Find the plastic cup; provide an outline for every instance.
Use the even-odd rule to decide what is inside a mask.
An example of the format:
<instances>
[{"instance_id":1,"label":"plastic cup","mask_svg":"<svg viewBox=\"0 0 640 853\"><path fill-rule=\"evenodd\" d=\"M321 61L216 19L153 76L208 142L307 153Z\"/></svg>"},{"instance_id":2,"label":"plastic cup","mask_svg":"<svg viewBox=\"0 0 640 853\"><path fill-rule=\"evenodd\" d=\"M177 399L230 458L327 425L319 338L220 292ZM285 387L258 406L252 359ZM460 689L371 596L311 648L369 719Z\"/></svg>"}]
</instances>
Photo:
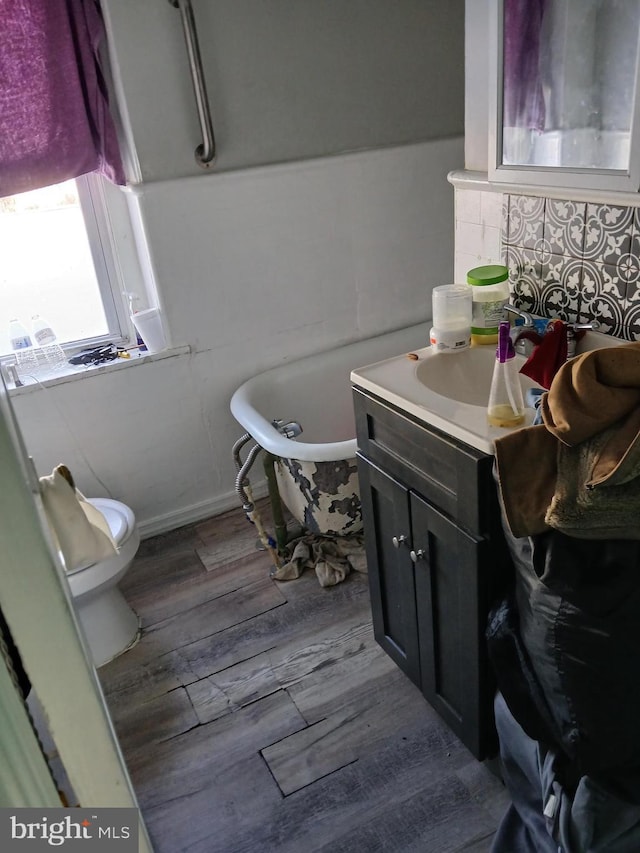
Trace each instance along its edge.
<instances>
[{"instance_id":1,"label":"plastic cup","mask_svg":"<svg viewBox=\"0 0 640 853\"><path fill-rule=\"evenodd\" d=\"M162 324L160 308L149 308L151 309L142 310L134 314L131 318L137 331L142 338L149 353L159 352L167 348L166 338Z\"/></svg>"}]
</instances>

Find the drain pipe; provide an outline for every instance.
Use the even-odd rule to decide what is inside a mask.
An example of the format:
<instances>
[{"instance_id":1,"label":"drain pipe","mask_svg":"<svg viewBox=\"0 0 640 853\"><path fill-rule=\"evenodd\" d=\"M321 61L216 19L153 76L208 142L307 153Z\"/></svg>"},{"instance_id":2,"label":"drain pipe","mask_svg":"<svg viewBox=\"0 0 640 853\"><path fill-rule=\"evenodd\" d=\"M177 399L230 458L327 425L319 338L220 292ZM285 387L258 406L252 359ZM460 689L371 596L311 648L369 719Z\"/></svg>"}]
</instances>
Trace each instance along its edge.
<instances>
[{"instance_id":1,"label":"drain pipe","mask_svg":"<svg viewBox=\"0 0 640 853\"><path fill-rule=\"evenodd\" d=\"M287 530L276 480L274 467L275 457L265 450L264 469L267 480L276 536L276 541L268 535L253 501L247 475L257 456L263 449L258 443L252 447L243 463L240 454L242 447L253 438L247 431L233 444L232 453L237 472L235 488L248 520L256 525L263 546L270 552L275 566L279 568L281 564L279 554L283 552L287 543ZM286 422L276 419L271 423L281 434L290 439L295 438L303 432L302 426L296 421Z\"/></svg>"},{"instance_id":2,"label":"drain pipe","mask_svg":"<svg viewBox=\"0 0 640 853\"><path fill-rule=\"evenodd\" d=\"M288 535L287 526L284 517L282 503L276 478L275 467L276 457L265 450L265 456L263 460L263 464L268 487L269 496L272 512L276 544L279 553L284 553L288 539Z\"/></svg>"},{"instance_id":3,"label":"drain pipe","mask_svg":"<svg viewBox=\"0 0 640 853\"><path fill-rule=\"evenodd\" d=\"M236 491L241 501L242 507L249 522L255 526L262 544L269 553L276 569L280 568L281 562L273 538L269 536L262 522L261 516L255 507L247 475L257 456L262 450L262 446L255 444L250 450L243 464L240 455L240 450L252 437L248 432L237 440L233 446L232 452L237 471L235 486Z\"/></svg>"}]
</instances>

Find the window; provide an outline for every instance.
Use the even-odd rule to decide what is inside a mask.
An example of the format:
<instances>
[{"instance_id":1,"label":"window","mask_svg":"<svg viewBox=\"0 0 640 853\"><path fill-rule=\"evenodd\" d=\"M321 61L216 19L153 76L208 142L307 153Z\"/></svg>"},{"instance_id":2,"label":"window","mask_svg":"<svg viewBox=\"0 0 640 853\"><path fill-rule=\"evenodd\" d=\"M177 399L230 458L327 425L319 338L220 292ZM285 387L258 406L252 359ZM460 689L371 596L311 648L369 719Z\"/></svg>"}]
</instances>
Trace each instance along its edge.
<instances>
[{"instance_id":1,"label":"window","mask_svg":"<svg viewBox=\"0 0 640 853\"><path fill-rule=\"evenodd\" d=\"M17 317L30 332L32 317L38 314L49 322L63 347L81 347L104 341L122 342L129 339L129 321L122 297L123 286L113 241L102 179L92 175L33 191L0 199L0 356L12 353L8 332L9 322Z\"/></svg>"}]
</instances>

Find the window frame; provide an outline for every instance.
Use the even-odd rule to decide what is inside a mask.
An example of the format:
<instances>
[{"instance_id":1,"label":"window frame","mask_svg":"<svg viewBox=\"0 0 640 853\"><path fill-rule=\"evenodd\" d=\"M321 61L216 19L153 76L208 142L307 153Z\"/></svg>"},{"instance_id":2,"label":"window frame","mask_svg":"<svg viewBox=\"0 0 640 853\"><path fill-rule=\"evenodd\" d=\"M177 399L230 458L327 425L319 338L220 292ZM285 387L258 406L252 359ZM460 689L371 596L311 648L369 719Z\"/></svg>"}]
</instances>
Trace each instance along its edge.
<instances>
[{"instance_id":1,"label":"window frame","mask_svg":"<svg viewBox=\"0 0 640 853\"><path fill-rule=\"evenodd\" d=\"M638 35L639 47L636 64L636 82L633 100L633 111L630 128L630 146L628 168L624 170L601 168L582 168L566 166L503 165L503 96L504 0L491 0L489 11L489 110L488 137L488 179L506 193L515 185L554 189L559 188L637 193L640 189L640 82L637 77L640 66L640 31Z\"/></svg>"},{"instance_id":2,"label":"window frame","mask_svg":"<svg viewBox=\"0 0 640 853\"><path fill-rule=\"evenodd\" d=\"M136 253L134 258L131 251L122 252L119 243L124 240L131 245L135 246L133 229L125 199L113 199L114 194L123 192L123 188L107 185L106 180L95 174L87 174L74 179L77 187L79 203L86 230L98 288L106 319L108 330L106 334L65 341L61 345L67 355L107 343L125 347L135 345L137 339L134 327L129 315L129 307L123 292L133 291L144 298L147 291ZM0 355L0 364L4 365L14 363L14 354Z\"/></svg>"},{"instance_id":3,"label":"window frame","mask_svg":"<svg viewBox=\"0 0 640 853\"><path fill-rule=\"evenodd\" d=\"M103 335L79 339L64 343L63 349L72 351L111 342L118 344L128 344L136 338L132 336L132 326L123 296L125 285L115 240L112 219L105 193L104 180L93 174L88 174L75 179L78 190L79 201L87 233L98 286L109 331Z\"/></svg>"}]
</instances>

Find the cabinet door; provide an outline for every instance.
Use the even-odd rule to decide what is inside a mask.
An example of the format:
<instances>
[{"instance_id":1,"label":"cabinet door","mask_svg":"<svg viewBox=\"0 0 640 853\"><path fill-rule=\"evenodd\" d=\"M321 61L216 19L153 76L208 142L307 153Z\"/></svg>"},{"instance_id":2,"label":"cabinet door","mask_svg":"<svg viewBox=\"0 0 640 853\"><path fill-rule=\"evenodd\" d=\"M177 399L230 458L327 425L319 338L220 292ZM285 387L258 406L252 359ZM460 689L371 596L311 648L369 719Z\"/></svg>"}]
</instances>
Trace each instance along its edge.
<instances>
[{"instance_id":1,"label":"cabinet door","mask_svg":"<svg viewBox=\"0 0 640 853\"><path fill-rule=\"evenodd\" d=\"M487 607L488 542L471 537L420 497L411 493L411 508L418 628L421 669L421 688L425 697L476 757L483 758L494 749L491 678L488 669L484 635Z\"/></svg>"},{"instance_id":2,"label":"cabinet door","mask_svg":"<svg viewBox=\"0 0 640 853\"><path fill-rule=\"evenodd\" d=\"M409 553L411 547L409 509L409 493L406 487L358 455L358 466L374 633L377 642L414 683L420 686L420 675L415 594L414 569Z\"/></svg>"}]
</instances>

